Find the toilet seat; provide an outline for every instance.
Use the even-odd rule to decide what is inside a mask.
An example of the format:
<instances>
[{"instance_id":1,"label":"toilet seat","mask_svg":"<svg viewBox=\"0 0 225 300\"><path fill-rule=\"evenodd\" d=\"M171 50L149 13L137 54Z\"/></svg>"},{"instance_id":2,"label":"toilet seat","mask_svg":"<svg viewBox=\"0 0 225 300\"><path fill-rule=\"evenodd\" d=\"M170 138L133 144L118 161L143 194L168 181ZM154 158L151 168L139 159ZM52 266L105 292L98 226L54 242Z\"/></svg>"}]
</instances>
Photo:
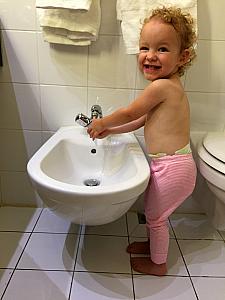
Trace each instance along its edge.
<instances>
[{"instance_id":1,"label":"toilet seat","mask_svg":"<svg viewBox=\"0 0 225 300\"><path fill-rule=\"evenodd\" d=\"M225 163L225 133L219 132L220 133L217 132L213 133L208 133L203 140L203 144L206 150L212 155L216 158Z\"/></svg>"},{"instance_id":2,"label":"toilet seat","mask_svg":"<svg viewBox=\"0 0 225 300\"><path fill-rule=\"evenodd\" d=\"M202 144L199 146L198 151L199 157L206 163L211 167L217 171L225 175L225 134L221 132L220 133L216 132L212 132L214 133L208 133L203 140Z\"/></svg>"}]
</instances>

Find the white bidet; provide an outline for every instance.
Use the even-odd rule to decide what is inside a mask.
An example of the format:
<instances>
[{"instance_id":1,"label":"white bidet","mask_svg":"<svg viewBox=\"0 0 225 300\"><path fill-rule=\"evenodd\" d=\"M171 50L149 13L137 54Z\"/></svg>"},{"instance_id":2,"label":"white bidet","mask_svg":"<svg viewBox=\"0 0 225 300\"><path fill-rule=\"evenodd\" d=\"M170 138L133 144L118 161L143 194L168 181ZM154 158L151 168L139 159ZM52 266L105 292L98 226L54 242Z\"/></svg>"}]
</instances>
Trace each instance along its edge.
<instances>
[{"instance_id":1,"label":"white bidet","mask_svg":"<svg viewBox=\"0 0 225 300\"><path fill-rule=\"evenodd\" d=\"M133 134L129 133L114 135L105 139L93 141L89 138L85 128L73 126L69 126L60 128L34 155L30 160L27 166L28 173L35 188L45 204L54 212L59 215L70 220L76 224L97 225L108 223L114 221L127 212L138 197L146 189L150 175L148 163L142 150L137 140Z\"/></svg>"}]
</instances>

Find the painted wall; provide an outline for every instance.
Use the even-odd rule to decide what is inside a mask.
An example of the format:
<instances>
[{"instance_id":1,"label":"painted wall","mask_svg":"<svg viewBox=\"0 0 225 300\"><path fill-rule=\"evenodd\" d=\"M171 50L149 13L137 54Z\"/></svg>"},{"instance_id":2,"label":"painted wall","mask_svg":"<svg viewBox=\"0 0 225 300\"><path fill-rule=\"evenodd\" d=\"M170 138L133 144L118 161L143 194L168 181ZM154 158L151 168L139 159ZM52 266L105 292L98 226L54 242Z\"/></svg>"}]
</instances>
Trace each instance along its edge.
<instances>
[{"instance_id":1,"label":"painted wall","mask_svg":"<svg viewBox=\"0 0 225 300\"><path fill-rule=\"evenodd\" d=\"M99 39L89 47L79 47L59 45L51 46L43 41L41 32L36 15L35 0L0 0L0 14L3 44L3 54L4 66L0 68L0 200L1 205L41 205L41 201L36 196L29 182L26 172L27 161L49 136L61 126L74 124L74 115L80 112L89 114L91 105L96 103L97 96L105 114L121 106L127 105L146 85L137 68L136 56L126 55L119 23L116 19L115 0L101 0L102 18ZM190 99L191 111L191 131L225 130L225 61L224 57L225 49L225 0L198 0L198 24L199 32L198 57L194 65L187 73L183 79L184 85ZM143 132L139 130L136 135L143 141Z\"/></svg>"}]
</instances>

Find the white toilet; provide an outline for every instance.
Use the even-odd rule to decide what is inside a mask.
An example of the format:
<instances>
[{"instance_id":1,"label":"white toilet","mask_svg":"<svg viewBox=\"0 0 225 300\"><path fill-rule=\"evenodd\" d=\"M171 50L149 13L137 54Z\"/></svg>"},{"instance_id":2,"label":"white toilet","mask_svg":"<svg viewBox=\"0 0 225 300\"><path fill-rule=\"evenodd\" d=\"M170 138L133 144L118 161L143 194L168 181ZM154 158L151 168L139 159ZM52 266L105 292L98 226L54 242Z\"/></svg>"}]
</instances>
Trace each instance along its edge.
<instances>
[{"instance_id":1,"label":"white toilet","mask_svg":"<svg viewBox=\"0 0 225 300\"><path fill-rule=\"evenodd\" d=\"M197 151L198 152L197 161L198 168L200 173L204 177L209 188L211 192L209 197L204 197L201 202L207 202L209 203L204 203L203 208L205 208L205 212L209 217L211 221L215 228L221 230L225 230L225 132L210 132L206 134L201 143L199 143Z\"/></svg>"}]
</instances>

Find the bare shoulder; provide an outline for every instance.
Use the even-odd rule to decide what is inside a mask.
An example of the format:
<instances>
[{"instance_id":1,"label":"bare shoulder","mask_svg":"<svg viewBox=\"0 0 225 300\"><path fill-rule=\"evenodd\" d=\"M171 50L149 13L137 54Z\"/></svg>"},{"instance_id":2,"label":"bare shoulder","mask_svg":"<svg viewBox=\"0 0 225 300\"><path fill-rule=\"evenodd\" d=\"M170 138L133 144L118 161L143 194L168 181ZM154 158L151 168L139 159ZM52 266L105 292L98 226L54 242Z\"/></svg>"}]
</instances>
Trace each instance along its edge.
<instances>
[{"instance_id":1,"label":"bare shoulder","mask_svg":"<svg viewBox=\"0 0 225 300\"><path fill-rule=\"evenodd\" d=\"M165 89L165 90L169 89L176 90L176 89L181 91L182 93L183 89L182 85L180 81L181 80L171 79L159 79L154 81L153 81L150 86L154 87L156 89Z\"/></svg>"},{"instance_id":2,"label":"bare shoulder","mask_svg":"<svg viewBox=\"0 0 225 300\"><path fill-rule=\"evenodd\" d=\"M149 84L145 89L145 93L147 96L151 96L151 98L157 99L161 102L163 102L167 100L169 98L179 98L183 96L184 92L183 88L180 82L176 80L164 79L157 79Z\"/></svg>"},{"instance_id":3,"label":"bare shoulder","mask_svg":"<svg viewBox=\"0 0 225 300\"><path fill-rule=\"evenodd\" d=\"M166 90L171 89L172 89L172 85L170 82L170 80L164 79L159 79L152 82L145 88L145 92L151 96L155 98L159 98L163 100L165 100L167 94Z\"/></svg>"},{"instance_id":4,"label":"bare shoulder","mask_svg":"<svg viewBox=\"0 0 225 300\"><path fill-rule=\"evenodd\" d=\"M159 93L160 93L161 97L167 99L171 97L174 98L178 98L183 97L184 93L184 90L182 85L179 79L158 79L151 83L153 89Z\"/></svg>"}]
</instances>

